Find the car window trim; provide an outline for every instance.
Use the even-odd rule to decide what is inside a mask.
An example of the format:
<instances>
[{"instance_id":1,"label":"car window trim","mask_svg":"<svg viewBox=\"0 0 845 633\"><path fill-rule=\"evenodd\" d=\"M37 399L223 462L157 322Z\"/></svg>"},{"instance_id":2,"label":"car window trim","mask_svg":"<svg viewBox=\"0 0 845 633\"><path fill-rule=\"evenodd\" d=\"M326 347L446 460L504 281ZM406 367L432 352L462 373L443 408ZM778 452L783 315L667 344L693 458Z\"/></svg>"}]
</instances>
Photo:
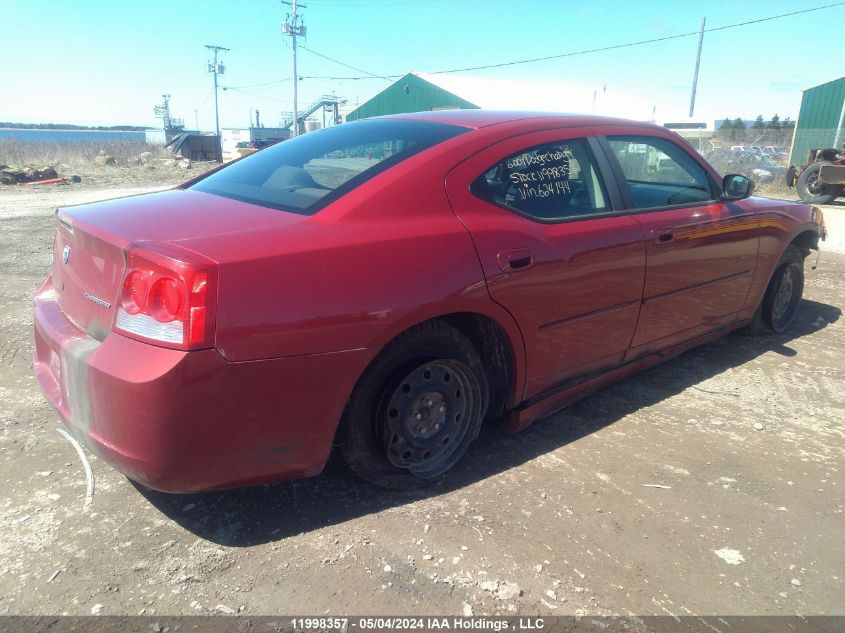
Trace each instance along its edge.
<instances>
[{"instance_id":1,"label":"car window trim","mask_svg":"<svg viewBox=\"0 0 845 633\"><path fill-rule=\"evenodd\" d=\"M471 195L482 201L539 224L554 225L577 221L584 221L624 215L628 215L629 211L625 208L622 196L617 183L610 172L610 165L600 146L596 142L596 137L590 132L589 128L584 128L585 134L578 136L561 139L550 139L525 149L531 149L544 146L575 141L584 141L597 175L607 195L607 210L555 218L539 218L521 211L517 208L482 197L472 190L472 184L481 176L513 153L512 152L497 160L469 182L467 187ZM574 126L567 128L550 128L540 132L552 132L565 129L570 131L578 127ZM517 138L522 135L515 135L507 139L503 139L485 149L493 148L500 143ZM537 131L530 131L531 135Z\"/></svg>"},{"instance_id":2,"label":"car window trim","mask_svg":"<svg viewBox=\"0 0 845 633\"><path fill-rule=\"evenodd\" d=\"M380 161L357 174L317 200L307 208L300 208L267 200L260 200L218 190L210 191L197 190L206 193L258 206L308 217L312 217L345 196L356 188L376 178L386 171L406 161L424 154L430 150L472 131L472 128L461 125L423 122L423 125L433 125L443 128L453 128L453 134L414 151L414 146ZM258 153L252 152L221 165L176 187L187 190L200 183L212 175L233 164Z\"/></svg>"},{"instance_id":3,"label":"car window trim","mask_svg":"<svg viewBox=\"0 0 845 633\"><path fill-rule=\"evenodd\" d=\"M604 184L609 198L610 206L613 211L627 211L621 189L616 179L610 163L597 135L590 129L588 129L587 143L595 161L598 173Z\"/></svg>"},{"instance_id":4,"label":"car window trim","mask_svg":"<svg viewBox=\"0 0 845 633\"><path fill-rule=\"evenodd\" d=\"M541 224L554 225L577 221L584 221L592 219L598 219L630 214L627 210L610 210L585 214L574 215L558 218L541 219L527 214L507 205L501 204L479 197L479 199L485 202L536 223Z\"/></svg>"},{"instance_id":5,"label":"car window trim","mask_svg":"<svg viewBox=\"0 0 845 633\"><path fill-rule=\"evenodd\" d=\"M631 214L649 213L682 208L694 208L712 205L720 202L718 195L708 200L691 203L683 203L671 205L662 205L651 207L637 208L634 202L629 183L623 172L622 168L609 143L607 136L636 137L658 139L675 144L680 150L684 152L697 164L702 168L711 186L711 195L716 194L717 184L709 170L704 167L701 162L681 145L662 136L639 133L635 134L626 134L610 135L602 134L595 137L599 146L603 149L606 158L610 163L613 175L621 192L627 212Z\"/></svg>"},{"instance_id":6,"label":"car window trim","mask_svg":"<svg viewBox=\"0 0 845 633\"><path fill-rule=\"evenodd\" d=\"M626 212L631 215L648 213L685 208L692 209L699 207L704 207L719 203L721 202L716 199L715 199L692 203L686 203L670 205L665 205L652 207L634 208L627 209Z\"/></svg>"}]
</instances>

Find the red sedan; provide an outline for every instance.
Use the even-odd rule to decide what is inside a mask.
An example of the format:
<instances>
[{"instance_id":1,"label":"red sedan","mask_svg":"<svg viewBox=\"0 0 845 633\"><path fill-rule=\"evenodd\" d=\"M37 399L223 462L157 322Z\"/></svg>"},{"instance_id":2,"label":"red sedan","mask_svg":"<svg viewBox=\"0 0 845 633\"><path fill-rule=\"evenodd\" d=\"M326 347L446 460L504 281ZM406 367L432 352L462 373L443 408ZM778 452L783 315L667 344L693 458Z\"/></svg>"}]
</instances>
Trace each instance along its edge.
<instances>
[{"instance_id":1,"label":"red sedan","mask_svg":"<svg viewBox=\"0 0 845 633\"><path fill-rule=\"evenodd\" d=\"M166 192L58 209L53 271L35 296L35 374L67 427L95 453L135 481L162 491L189 492L320 474L334 445L357 474L387 488L408 488L437 480L462 457L486 420L499 420L515 431L610 383L738 328L783 331L794 318L802 296L804 259L825 235L821 211L808 205L750 197L752 185L743 175L721 178L675 134L653 125L595 117L452 111L384 117L332 127L266 149Z\"/></svg>"}]
</instances>

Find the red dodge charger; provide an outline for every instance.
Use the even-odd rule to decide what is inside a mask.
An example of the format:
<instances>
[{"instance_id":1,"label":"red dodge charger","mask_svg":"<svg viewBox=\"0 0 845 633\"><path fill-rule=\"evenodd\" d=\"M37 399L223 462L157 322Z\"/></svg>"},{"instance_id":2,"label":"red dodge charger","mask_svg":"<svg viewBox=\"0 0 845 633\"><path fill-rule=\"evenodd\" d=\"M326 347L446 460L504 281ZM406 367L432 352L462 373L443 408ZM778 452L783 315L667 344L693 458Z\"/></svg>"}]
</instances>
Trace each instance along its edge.
<instances>
[{"instance_id":1,"label":"red dodge charger","mask_svg":"<svg viewBox=\"0 0 845 633\"><path fill-rule=\"evenodd\" d=\"M779 332L790 326L803 295L803 260L826 234L820 210L807 205L750 197L752 182L740 175L721 177L677 135L657 126L607 118L472 110L409 114L365 120L314 132L263 150L169 191L58 209L52 273L36 294L34 368L42 389L70 431L94 452L132 479L160 491L189 492L316 475L336 446L356 474L385 488L410 488L438 480L464 455L485 420L499 420L515 431L624 376L739 328Z\"/></svg>"}]
</instances>

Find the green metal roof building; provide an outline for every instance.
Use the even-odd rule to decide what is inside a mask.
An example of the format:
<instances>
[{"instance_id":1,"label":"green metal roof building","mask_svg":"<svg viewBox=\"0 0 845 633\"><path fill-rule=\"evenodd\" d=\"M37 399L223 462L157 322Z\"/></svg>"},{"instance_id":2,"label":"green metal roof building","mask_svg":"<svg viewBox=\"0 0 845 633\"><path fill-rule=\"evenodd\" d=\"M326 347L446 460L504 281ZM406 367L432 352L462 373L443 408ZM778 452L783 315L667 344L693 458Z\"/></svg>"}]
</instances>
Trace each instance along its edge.
<instances>
[{"instance_id":1,"label":"green metal roof building","mask_svg":"<svg viewBox=\"0 0 845 633\"><path fill-rule=\"evenodd\" d=\"M829 148L831 147L840 148L845 138L845 76L804 90L798 119L796 123L791 155L791 164L802 164L807 160L809 149Z\"/></svg>"},{"instance_id":2,"label":"green metal roof building","mask_svg":"<svg viewBox=\"0 0 845 633\"><path fill-rule=\"evenodd\" d=\"M366 102L348 114L346 120L351 121L369 117L384 115L445 109L478 109L479 106L443 89L413 73L409 73Z\"/></svg>"}]
</instances>

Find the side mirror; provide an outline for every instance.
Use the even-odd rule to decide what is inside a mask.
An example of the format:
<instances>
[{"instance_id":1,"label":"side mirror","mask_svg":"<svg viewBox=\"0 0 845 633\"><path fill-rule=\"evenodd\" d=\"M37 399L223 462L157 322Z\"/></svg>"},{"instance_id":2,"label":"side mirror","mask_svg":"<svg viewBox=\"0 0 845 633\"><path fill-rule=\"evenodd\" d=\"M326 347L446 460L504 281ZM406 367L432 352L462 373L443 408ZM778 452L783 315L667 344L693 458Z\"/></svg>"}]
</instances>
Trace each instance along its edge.
<instances>
[{"instance_id":1,"label":"side mirror","mask_svg":"<svg viewBox=\"0 0 845 633\"><path fill-rule=\"evenodd\" d=\"M754 182L745 176L737 174L729 174L723 177L723 183L722 187L723 191L721 199L727 201L743 199L749 197L752 193L754 189Z\"/></svg>"}]
</instances>

